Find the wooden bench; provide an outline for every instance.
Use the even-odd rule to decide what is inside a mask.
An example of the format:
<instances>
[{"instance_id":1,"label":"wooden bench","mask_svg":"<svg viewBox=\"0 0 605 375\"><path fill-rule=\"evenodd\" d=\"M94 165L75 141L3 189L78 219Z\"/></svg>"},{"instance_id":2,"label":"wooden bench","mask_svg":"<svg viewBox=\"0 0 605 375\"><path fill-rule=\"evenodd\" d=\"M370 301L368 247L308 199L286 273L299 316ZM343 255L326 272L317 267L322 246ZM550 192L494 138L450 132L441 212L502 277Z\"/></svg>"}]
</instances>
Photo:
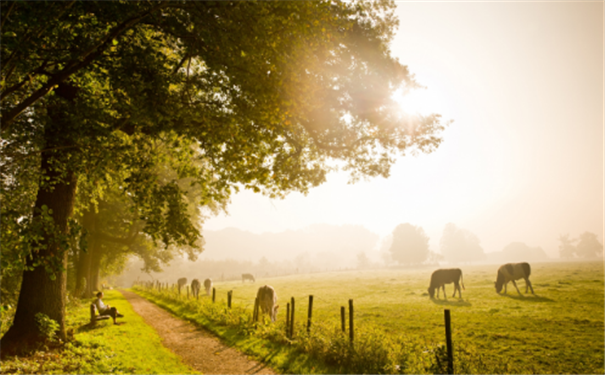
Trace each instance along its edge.
<instances>
[{"instance_id":1,"label":"wooden bench","mask_svg":"<svg viewBox=\"0 0 605 375\"><path fill-rule=\"evenodd\" d=\"M98 315L96 306L93 302L90 306L90 325L95 325L97 321L109 319L110 317L106 315Z\"/></svg>"}]
</instances>

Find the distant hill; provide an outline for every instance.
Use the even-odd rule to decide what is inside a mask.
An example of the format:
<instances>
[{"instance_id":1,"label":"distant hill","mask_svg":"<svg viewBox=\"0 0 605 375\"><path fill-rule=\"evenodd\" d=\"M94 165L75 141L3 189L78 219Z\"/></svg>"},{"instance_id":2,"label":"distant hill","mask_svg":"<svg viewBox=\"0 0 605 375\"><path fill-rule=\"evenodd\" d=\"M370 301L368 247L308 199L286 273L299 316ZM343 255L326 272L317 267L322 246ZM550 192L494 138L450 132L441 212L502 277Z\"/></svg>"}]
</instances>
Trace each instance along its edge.
<instances>
[{"instance_id":1,"label":"distant hill","mask_svg":"<svg viewBox=\"0 0 605 375\"><path fill-rule=\"evenodd\" d=\"M248 260L255 262L264 257L271 261L279 261L292 260L298 257L323 257L326 262L332 259L341 262L346 258L354 261L358 252L369 252L374 248L380 236L361 226L353 225L344 225L340 226L324 224L316 224L299 230L292 230L276 233L266 233L258 234L234 228L229 228L216 231L202 231L206 243L201 258L217 260L227 259Z\"/></svg>"}]
</instances>

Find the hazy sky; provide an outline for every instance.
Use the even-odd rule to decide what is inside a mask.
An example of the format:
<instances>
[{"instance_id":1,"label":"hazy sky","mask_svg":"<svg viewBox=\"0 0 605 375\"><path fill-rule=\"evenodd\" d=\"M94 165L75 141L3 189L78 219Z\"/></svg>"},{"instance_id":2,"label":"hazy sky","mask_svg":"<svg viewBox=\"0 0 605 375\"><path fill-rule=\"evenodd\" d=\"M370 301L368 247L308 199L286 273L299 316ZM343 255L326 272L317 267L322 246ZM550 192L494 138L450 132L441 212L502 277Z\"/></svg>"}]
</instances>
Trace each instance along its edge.
<instances>
[{"instance_id":1,"label":"hazy sky","mask_svg":"<svg viewBox=\"0 0 605 375\"><path fill-rule=\"evenodd\" d=\"M380 235L390 234L397 224L408 222L422 227L429 236L431 249L437 252L444 225L451 222L476 234L486 252L498 251L512 241L521 241L533 247L540 246L552 257L558 256L558 235L568 233L574 237L585 231L595 232L603 242L603 2L397 2L400 25L391 50L426 89L415 91L401 103L410 110L424 113L437 112L454 121L443 134L444 141L435 153L401 158L393 167L390 179L379 178L349 186L346 174L331 174L326 183L304 196L295 192L283 200L274 200L246 191L233 197L228 216L220 215L207 221L204 229L211 230L234 227L258 233L297 229L316 223L362 225Z\"/></svg>"}]
</instances>

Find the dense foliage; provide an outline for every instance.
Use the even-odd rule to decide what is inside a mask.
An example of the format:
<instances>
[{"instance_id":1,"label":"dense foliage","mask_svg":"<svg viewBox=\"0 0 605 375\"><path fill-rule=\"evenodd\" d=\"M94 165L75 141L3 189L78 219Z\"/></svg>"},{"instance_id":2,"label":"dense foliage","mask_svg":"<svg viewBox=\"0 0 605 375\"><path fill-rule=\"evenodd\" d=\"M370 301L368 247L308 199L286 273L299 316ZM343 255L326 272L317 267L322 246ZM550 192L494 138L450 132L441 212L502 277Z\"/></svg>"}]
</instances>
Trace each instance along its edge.
<instances>
[{"instance_id":1,"label":"dense foliage","mask_svg":"<svg viewBox=\"0 0 605 375\"><path fill-rule=\"evenodd\" d=\"M408 90L417 86L407 69L390 55L388 44L396 27L393 2L352 1L290 2L210 2L164 1L95 2L40 2L2 1L1 87L3 198L10 204L2 206L3 248L10 248L3 261L3 277L23 275L14 326L2 340L36 339L31 324L39 311L58 321L63 336L68 262L87 271L76 271L76 290L82 289L81 277L87 277L88 295L96 284L99 264L119 266L123 254L133 251L149 261L148 266L170 258L170 254L150 251L150 246L176 249L189 246L192 255L201 250L198 206L211 210L222 208L232 192L242 187L277 198L291 191L305 191L325 181L326 174L338 165L350 172L353 180L370 176L387 176L396 156L412 149L430 153L440 144L440 116L410 116L401 113L390 96L397 89ZM116 204L124 208L120 216L108 220L103 210ZM188 191L183 184L196 186Z\"/></svg>"}]
</instances>

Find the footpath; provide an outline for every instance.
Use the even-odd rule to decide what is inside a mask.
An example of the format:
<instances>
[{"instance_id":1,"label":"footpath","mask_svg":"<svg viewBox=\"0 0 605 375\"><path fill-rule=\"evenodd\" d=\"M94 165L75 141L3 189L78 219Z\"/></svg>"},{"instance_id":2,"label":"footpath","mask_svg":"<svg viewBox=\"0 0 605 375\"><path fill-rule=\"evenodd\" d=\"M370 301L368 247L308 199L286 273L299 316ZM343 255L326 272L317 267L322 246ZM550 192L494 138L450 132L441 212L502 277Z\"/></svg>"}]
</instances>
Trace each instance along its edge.
<instances>
[{"instance_id":1,"label":"footpath","mask_svg":"<svg viewBox=\"0 0 605 375\"><path fill-rule=\"evenodd\" d=\"M190 323L178 318L136 294L130 291L120 290L135 312L141 316L147 324L155 329L163 341L163 345L182 358L185 363L204 374L276 374L273 370L260 363L249 358L240 352L224 344L216 337L209 332Z\"/></svg>"}]
</instances>

